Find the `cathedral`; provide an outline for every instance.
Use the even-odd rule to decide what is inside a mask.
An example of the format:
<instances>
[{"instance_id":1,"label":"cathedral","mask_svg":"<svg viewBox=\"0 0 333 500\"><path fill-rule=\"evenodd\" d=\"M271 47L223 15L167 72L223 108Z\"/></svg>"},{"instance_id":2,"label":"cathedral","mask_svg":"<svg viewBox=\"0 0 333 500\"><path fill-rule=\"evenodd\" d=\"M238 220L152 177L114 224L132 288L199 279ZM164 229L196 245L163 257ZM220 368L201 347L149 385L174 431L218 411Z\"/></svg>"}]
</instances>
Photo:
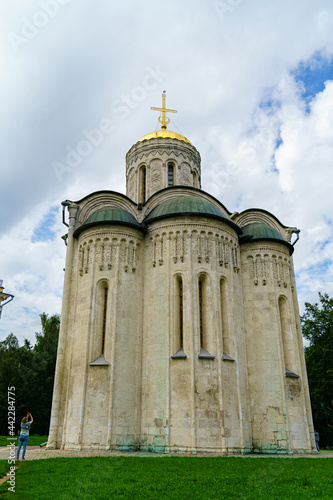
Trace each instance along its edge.
<instances>
[{"instance_id":1,"label":"cathedral","mask_svg":"<svg viewBox=\"0 0 333 500\"><path fill-rule=\"evenodd\" d=\"M163 92L160 112L161 129L144 136L129 149L126 156L126 195L110 190L92 192L79 201L63 201L63 220L68 229L61 321L48 448L113 450L195 454L266 453L285 454L314 452L315 443L292 256L299 229L286 226L267 210L250 208L233 214L220 201L201 189L201 157L195 146L185 137L168 129L169 117Z\"/></svg>"}]
</instances>

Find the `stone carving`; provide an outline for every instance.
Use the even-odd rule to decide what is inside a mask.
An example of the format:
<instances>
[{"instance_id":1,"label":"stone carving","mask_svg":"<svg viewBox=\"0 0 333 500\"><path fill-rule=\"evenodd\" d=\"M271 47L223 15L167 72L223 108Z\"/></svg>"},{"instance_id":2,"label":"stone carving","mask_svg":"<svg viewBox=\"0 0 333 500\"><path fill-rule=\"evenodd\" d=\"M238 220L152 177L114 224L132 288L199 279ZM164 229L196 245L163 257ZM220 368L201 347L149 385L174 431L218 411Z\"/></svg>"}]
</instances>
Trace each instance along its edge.
<instances>
[{"instance_id":1,"label":"stone carving","mask_svg":"<svg viewBox=\"0 0 333 500\"><path fill-rule=\"evenodd\" d=\"M264 256L263 263L263 283L264 287L267 283L267 280L269 276L270 271L269 268L269 257L266 253Z\"/></svg>"},{"instance_id":2,"label":"stone carving","mask_svg":"<svg viewBox=\"0 0 333 500\"><path fill-rule=\"evenodd\" d=\"M152 187L153 191L156 191L160 189L161 187L161 173L160 169L155 167L152 171L151 178Z\"/></svg>"},{"instance_id":3,"label":"stone carving","mask_svg":"<svg viewBox=\"0 0 333 500\"><path fill-rule=\"evenodd\" d=\"M81 277L83 275L84 257L84 247L81 245L79 249L79 273Z\"/></svg>"},{"instance_id":4,"label":"stone carving","mask_svg":"<svg viewBox=\"0 0 333 500\"><path fill-rule=\"evenodd\" d=\"M128 181L129 189L129 197L132 199L134 199L135 195L135 174L134 170L132 170L129 176L129 183Z\"/></svg>"},{"instance_id":5,"label":"stone carving","mask_svg":"<svg viewBox=\"0 0 333 500\"><path fill-rule=\"evenodd\" d=\"M151 239L152 243L152 259L153 267L156 267L156 239Z\"/></svg>"},{"instance_id":6,"label":"stone carving","mask_svg":"<svg viewBox=\"0 0 333 500\"><path fill-rule=\"evenodd\" d=\"M251 255L247 257L248 263L248 270L250 278L250 279L254 279L255 277L254 262L253 255L252 257Z\"/></svg>"},{"instance_id":7,"label":"stone carving","mask_svg":"<svg viewBox=\"0 0 333 500\"><path fill-rule=\"evenodd\" d=\"M287 288L290 280L290 271L288 258L278 257L274 254L270 256L269 254L265 253L264 255L260 254L256 254L256 256L249 255L247 258L248 264L248 269L251 279L253 279L255 285L261 284L266 285L270 277L272 277L276 284L281 287Z\"/></svg>"},{"instance_id":8,"label":"stone carving","mask_svg":"<svg viewBox=\"0 0 333 500\"><path fill-rule=\"evenodd\" d=\"M233 270L238 273L240 270L238 262L238 248L237 244L232 244L231 242L231 250L232 256Z\"/></svg>"},{"instance_id":9,"label":"stone carving","mask_svg":"<svg viewBox=\"0 0 333 500\"><path fill-rule=\"evenodd\" d=\"M286 289L289 279L289 267L286 257L283 262L283 285Z\"/></svg>"},{"instance_id":10,"label":"stone carving","mask_svg":"<svg viewBox=\"0 0 333 500\"><path fill-rule=\"evenodd\" d=\"M255 263L256 273L256 285L258 284L258 280L259 278L263 278L263 270L262 259L261 255L256 255Z\"/></svg>"},{"instance_id":11,"label":"stone carving","mask_svg":"<svg viewBox=\"0 0 333 500\"><path fill-rule=\"evenodd\" d=\"M93 258L98 270L101 271L111 270L117 259L118 249L119 251L119 259L124 265L125 273L130 267L133 273L134 273L137 267L138 258L139 260L137 249L139 245L132 240L128 240L127 238L123 238L120 240L116 238L105 238L102 240L97 237L95 241L91 240L80 245L79 249L78 268L80 277L85 273L88 274Z\"/></svg>"},{"instance_id":12,"label":"stone carving","mask_svg":"<svg viewBox=\"0 0 333 500\"><path fill-rule=\"evenodd\" d=\"M193 183L192 177L191 174L191 169L189 165L185 163L182 163L181 165L180 176L180 184L185 185L192 185Z\"/></svg>"},{"instance_id":13,"label":"stone carving","mask_svg":"<svg viewBox=\"0 0 333 500\"><path fill-rule=\"evenodd\" d=\"M162 265L163 263L163 251L164 241L163 234L159 241L159 265Z\"/></svg>"},{"instance_id":14,"label":"stone carving","mask_svg":"<svg viewBox=\"0 0 333 500\"><path fill-rule=\"evenodd\" d=\"M188 247L188 243L187 240L188 236L187 232L183 232L177 231L174 235L170 232L169 236L173 242L173 261L176 263L179 258L180 262L184 262L185 256L187 252Z\"/></svg>"}]
</instances>

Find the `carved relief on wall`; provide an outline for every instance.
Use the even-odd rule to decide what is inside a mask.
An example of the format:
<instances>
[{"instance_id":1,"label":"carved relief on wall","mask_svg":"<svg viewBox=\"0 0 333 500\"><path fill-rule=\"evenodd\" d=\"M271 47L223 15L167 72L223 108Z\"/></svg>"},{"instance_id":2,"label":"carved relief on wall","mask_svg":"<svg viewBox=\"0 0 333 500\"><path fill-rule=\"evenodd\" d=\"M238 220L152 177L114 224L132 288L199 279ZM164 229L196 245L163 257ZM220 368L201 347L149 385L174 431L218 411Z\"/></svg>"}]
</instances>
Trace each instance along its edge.
<instances>
[{"instance_id":1,"label":"carved relief on wall","mask_svg":"<svg viewBox=\"0 0 333 500\"><path fill-rule=\"evenodd\" d=\"M190 166L186 163L182 163L180 166L179 183L179 184L183 185L187 185L192 186L193 184L193 177L191 174L191 170Z\"/></svg>"},{"instance_id":2,"label":"carved relief on wall","mask_svg":"<svg viewBox=\"0 0 333 500\"><path fill-rule=\"evenodd\" d=\"M198 263L204 262L209 263L211 259L212 254L213 242L213 237L212 233L207 234L204 230L199 233L194 231L192 234L193 247L193 252L197 259Z\"/></svg>"},{"instance_id":3,"label":"carved relief on wall","mask_svg":"<svg viewBox=\"0 0 333 500\"><path fill-rule=\"evenodd\" d=\"M85 272L87 274L92 261L92 253L94 246L94 242L90 239L89 242L84 242L84 244L80 246L79 251L79 263L78 261L79 269L79 273L81 277Z\"/></svg>"},{"instance_id":4,"label":"carved relief on wall","mask_svg":"<svg viewBox=\"0 0 333 500\"><path fill-rule=\"evenodd\" d=\"M229 266L230 256L230 246L232 243L226 238L222 236L223 237L218 237L216 244L217 257L219 265L222 267L222 266L227 267Z\"/></svg>"},{"instance_id":5,"label":"carved relief on wall","mask_svg":"<svg viewBox=\"0 0 333 500\"><path fill-rule=\"evenodd\" d=\"M278 287L282 287L286 288L288 287L290 271L289 268L289 261L287 257L277 256L275 254L271 255L267 253L256 253L258 254L248 256L247 259L248 272L251 280L253 280L254 285L266 285L269 279L272 278Z\"/></svg>"},{"instance_id":6,"label":"carved relief on wall","mask_svg":"<svg viewBox=\"0 0 333 500\"><path fill-rule=\"evenodd\" d=\"M138 254L138 245L132 240L128 242L124 242L125 257L124 262L124 269L126 273L127 271L131 269L134 274L135 271L137 266Z\"/></svg>"},{"instance_id":7,"label":"carved relief on wall","mask_svg":"<svg viewBox=\"0 0 333 500\"><path fill-rule=\"evenodd\" d=\"M211 263L213 259L217 264L226 268L230 266L233 271L238 273L240 270L240 254L239 245L233 239L215 234L213 231L206 231L199 228L191 231L187 229L178 229L160 234L156 234L150 238L149 246L150 256L153 267L164 264L165 258L165 250L169 247L170 257L174 263L185 262L186 257L191 253L194 259L199 263Z\"/></svg>"},{"instance_id":8,"label":"carved relief on wall","mask_svg":"<svg viewBox=\"0 0 333 500\"><path fill-rule=\"evenodd\" d=\"M173 260L175 264L179 259L180 262L184 262L185 256L187 254L188 248L188 235L187 231L176 231L176 233L171 235L170 235L173 242Z\"/></svg>"},{"instance_id":9,"label":"carved relief on wall","mask_svg":"<svg viewBox=\"0 0 333 500\"><path fill-rule=\"evenodd\" d=\"M166 239L166 233L161 234L163 235L157 235L153 238L151 238L152 250L152 262L154 268L157 264L161 266L163 265Z\"/></svg>"},{"instance_id":10,"label":"carved relief on wall","mask_svg":"<svg viewBox=\"0 0 333 500\"><path fill-rule=\"evenodd\" d=\"M151 181L152 191L156 191L162 188L162 161L158 159L154 159L150 164L151 172Z\"/></svg>"},{"instance_id":11,"label":"carved relief on wall","mask_svg":"<svg viewBox=\"0 0 333 500\"><path fill-rule=\"evenodd\" d=\"M240 271L239 262L239 249L236 243L234 243L230 242L230 246L232 258L233 270L238 273Z\"/></svg>"},{"instance_id":12,"label":"carved relief on wall","mask_svg":"<svg viewBox=\"0 0 333 500\"><path fill-rule=\"evenodd\" d=\"M128 196L132 199L134 199L135 195L135 173L134 169L132 169L129 175L128 184L129 188L128 192Z\"/></svg>"},{"instance_id":13,"label":"carved relief on wall","mask_svg":"<svg viewBox=\"0 0 333 500\"><path fill-rule=\"evenodd\" d=\"M91 267L93 259L96 266L99 271L111 270L115 266L118 256L120 261L124 267L124 271L132 270L133 274L136 270L138 261L138 253L139 243L138 243L132 239L125 238L101 238L98 237L94 240L89 240L89 242L84 242L79 246L78 268L80 277L81 276L88 273Z\"/></svg>"}]
</instances>

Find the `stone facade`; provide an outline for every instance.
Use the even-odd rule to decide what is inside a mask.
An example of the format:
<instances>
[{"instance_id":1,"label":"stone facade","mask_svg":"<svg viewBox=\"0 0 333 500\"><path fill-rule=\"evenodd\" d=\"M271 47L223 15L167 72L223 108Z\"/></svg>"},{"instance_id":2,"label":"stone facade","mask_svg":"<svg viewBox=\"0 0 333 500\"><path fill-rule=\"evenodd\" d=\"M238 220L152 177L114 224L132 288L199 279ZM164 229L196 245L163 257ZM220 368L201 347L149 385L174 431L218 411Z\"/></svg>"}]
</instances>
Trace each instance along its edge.
<instances>
[{"instance_id":1,"label":"stone facade","mask_svg":"<svg viewBox=\"0 0 333 500\"><path fill-rule=\"evenodd\" d=\"M275 216L263 210L252 209L232 214L216 199L201 190L200 154L186 138L164 131L151 138L138 141L126 155L127 196L110 191L95 192L76 202L63 202L69 213L66 263L61 324L48 448L138 450L159 452L208 453L307 453L315 450L314 436L298 309L290 239L294 229L281 224Z\"/></svg>"}]
</instances>

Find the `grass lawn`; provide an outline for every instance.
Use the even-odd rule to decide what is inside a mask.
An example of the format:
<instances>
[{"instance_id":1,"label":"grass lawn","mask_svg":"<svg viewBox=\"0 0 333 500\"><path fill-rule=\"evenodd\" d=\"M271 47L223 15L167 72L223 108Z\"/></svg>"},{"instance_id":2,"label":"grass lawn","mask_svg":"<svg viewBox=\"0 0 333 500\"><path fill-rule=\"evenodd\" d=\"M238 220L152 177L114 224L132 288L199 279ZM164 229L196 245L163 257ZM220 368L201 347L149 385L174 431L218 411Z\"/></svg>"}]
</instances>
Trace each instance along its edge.
<instances>
[{"instance_id":1,"label":"grass lawn","mask_svg":"<svg viewBox=\"0 0 333 500\"><path fill-rule=\"evenodd\" d=\"M28 446L38 446L43 443L47 441L48 437L49 436L41 436L37 434L29 436ZM7 446L7 445L11 440L15 439L16 441L16 447L18 444L18 437L20 436L7 437L9 436L0 436L0 446Z\"/></svg>"},{"instance_id":2,"label":"grass lawn","mask_svg":"<svg viewBox=\"0 0 333 500\"><path fill-rule=\"evenodd\" d=\"M15 497L8 489L7 485L0 486L0 499L20 498L20 500L43 499L71 500L76 499L143 499L147 500L168 499L214 500L228 498L283 500L294 499L333 499L333 459L285 458L200 457L152 457L122 456L115 457L59 458L19 462L20 469L16 471L16 484Z\"/></svg>"}]
</instances>

